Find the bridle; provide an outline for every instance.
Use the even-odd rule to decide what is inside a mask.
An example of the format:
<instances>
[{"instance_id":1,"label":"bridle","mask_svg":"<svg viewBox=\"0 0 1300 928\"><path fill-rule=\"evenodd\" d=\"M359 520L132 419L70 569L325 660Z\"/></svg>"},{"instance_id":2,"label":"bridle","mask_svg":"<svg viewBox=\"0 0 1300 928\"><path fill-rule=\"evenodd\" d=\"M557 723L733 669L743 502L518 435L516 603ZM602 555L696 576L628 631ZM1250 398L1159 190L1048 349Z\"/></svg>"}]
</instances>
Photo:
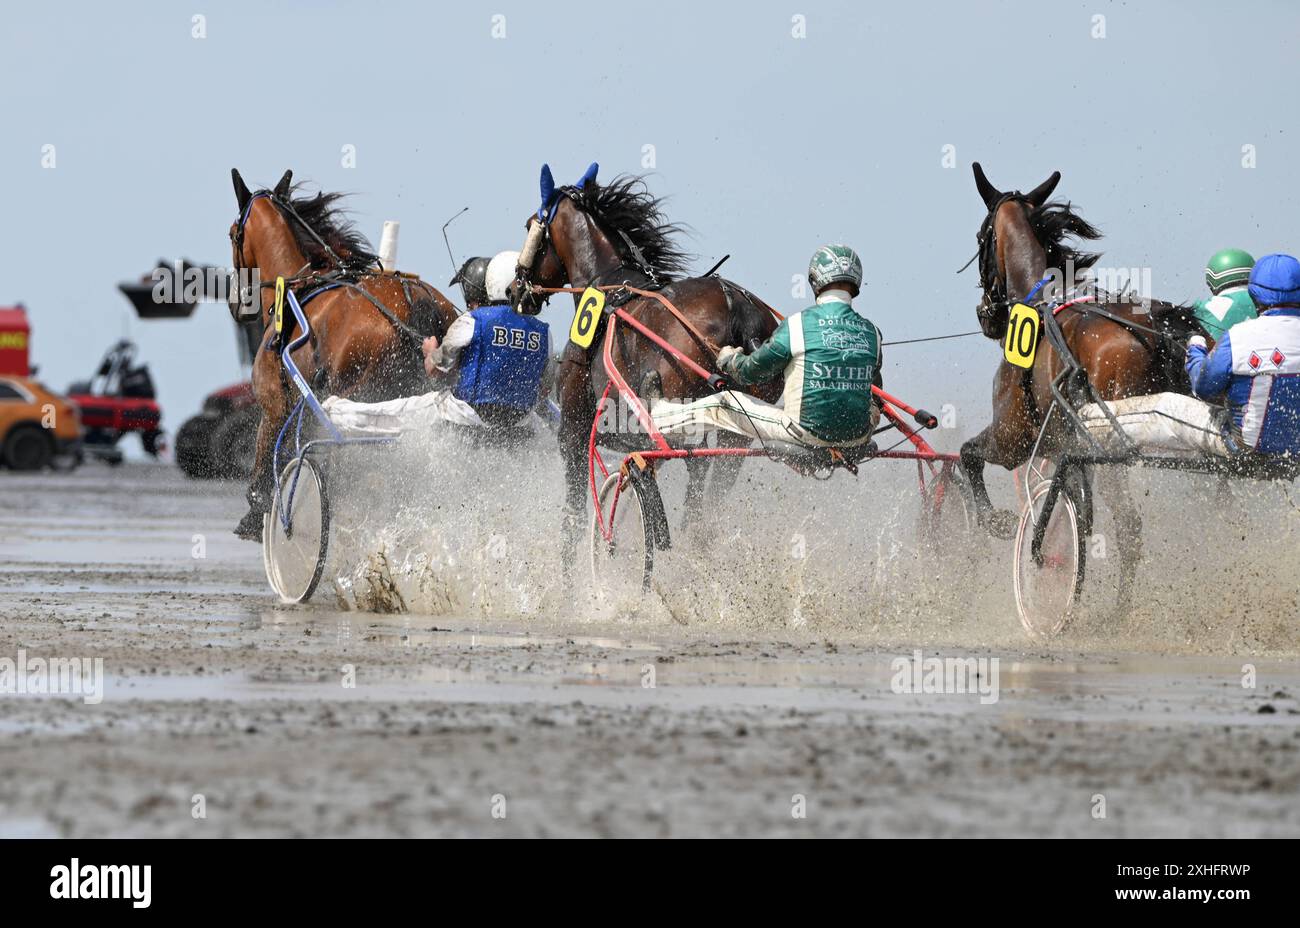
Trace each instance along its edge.
<instances>
[{"instance_id":1,"label":"bridle","mask_svg":"<svg viewBox=\"0 0 1300 928\"><path fill-rule=\"evenodd\" d=\"M521 306L525 298L536 300L538 295L533 282L540 264L552 246L550 228L562 199L568 198L578 210L590 216L583 203L584 189L570 184L556 189L551 201L540 208L528 221L529 237L515 275ZM662 283L655 269L646 259L643 252L622 229L615 231L626 247L626 254L619 249L620 266L613 271L600 275L591 281L592 286L597 285L601 279L619 271L628 270L639 272L649 283L649 289L660 289ZM545 294L539 307L549 301L550 294ZM613 238L606 229L601 228L607 238ZM534 234L535 222L540 231Z\"/></svg>"},{"instance_id":2,"label":"bridle","mask_svg":"<svg viewBox=\"0 0 1300 928\"><path fill-rule=\"evenodd\" d=\"M340 269L346 266L343 260L316 230L299 215L287 198L279 196L274 191L261 190L251 196L235 225L231 233L231 239L237 255L241 257L245 226L251 213L252 206L258 199L269 199L281 213L291 218L317 243L332 262Z\"/></svg>"},{"instance_id":3,"label":"bridle","mask_svg":"<svg viewBox=\"0 0 1300 928\"><path fill-rule=\"evenodd\" d=\"M264 189L251 195L230 233L236 274L245 269L243 250L245 231L254 203L260 199L268 199L281 214L288 217L307 233L319 246L338 271L348 270L343 260L316 230L300 216L288 199L279 195L273 191ZM250 291L245 299L244 287L232 292L240 306L254 304L253 295ZM311 259L289 279L291 282L299 278L313 266ZM272 282L260 282L260 289L266 289L276 285ZM259 316L263 312L259 300L258 305Z\"/></svg>"},{"instance_id":4,"label":"bridle","mask_svg":"<svg viewBox=\"0 0 1300 928\"><path fill-rule=\"evenodd\" d=\"M1050 282L1050 277L1041 278L1030 292L1014 301L1009 297L1004 276L998 272L996 229L996 217L1001 207L1010 200L1027 206L1031 202L1020 191L1011 191L1000 196L990 209L977 234L977 252L959 272L963 271L973 262L978 262L979 283L983 296L976 309L977 318L985 334L992 338L1001 338L1006 331L994 334L993 325L1009 318L1011 306L1017 301L1040 307L1057 307L1065 297L1059 295L1044 297L1039 294L1052 291L1045 286ZM1077 312L1107 319L1130 331L1154 353L1155 345L1147 345L1144 335L1150 335L1178 348L1183 347L1183 342L1167 332L1117 315L1088 300L1069 298L1066 302Z\"/></svg>"},{"instance_id":5,"label":"bridle","mask_svg":"<svg viewBox=\"0 0 1300 928\"><path fill-rule=\"evenodd\" d=\"M1002 195L990 208L977 234L977 252L958 273L964 270L976 261L979 278L978 285L984 295L976 308L977 318L987 335L993 323L1000 317L1009 313L1011 301L1008 297L1005 280L999 272L997 258L996 218L1001 206L1010 201L1028 205L1028 198L1017 190Z\"/></svg>"}]
</instances>

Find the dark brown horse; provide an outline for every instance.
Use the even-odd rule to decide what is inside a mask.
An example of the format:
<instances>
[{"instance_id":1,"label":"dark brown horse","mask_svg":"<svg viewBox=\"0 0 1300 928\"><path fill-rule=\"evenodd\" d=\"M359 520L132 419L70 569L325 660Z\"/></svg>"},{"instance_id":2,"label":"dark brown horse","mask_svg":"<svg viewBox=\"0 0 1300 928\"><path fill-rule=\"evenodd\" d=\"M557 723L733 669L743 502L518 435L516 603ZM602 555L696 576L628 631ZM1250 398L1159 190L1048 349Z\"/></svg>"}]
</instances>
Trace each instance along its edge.
<instances>
[{"instance_id":1,"label":"dark brown horse","mask_svg":"<svg viewBox=\"0 0 1300 928\"><path fill-rule=\"evenodd\" d=\"M458 314L458 309L433 287L413 276L382 272L366 241L343 217L338 206L339 194L302 195L292 184L292 172L287 171L274 188L251 192L237 171L231 171L239 214L230 231L235 270L256 270L261 282L260 293L252 295L251 306L259 307L264 334L252 368L252 387L263 414L258 428L256 459L248 495L250 510L235 531L241 538L260 539L263 515L270 507L274 476L271 472L273 443L296 400L273 345L276 335L270 323L276 277L285 276L299 300L312 327L312 338L293 355L306 380L321 394L336 394L362 400L381 400L425 392L428 388L420 357L421 335L442 336ZM293 316L286 312L286 340Z\"/></svg>"},{"instance_id":2,"label":"dark brown horse","mask_svg":"<svg viewBox=\"0 0 1300 928\"><path fill-rule=\"evenodd\" d=\"M603 186L595 180L595 164L576 185L556 189L547 166L542 171L541 208L526 222L528 235L511 295L517 307L526 312L538 312L542 300L532 287L627 285L662 293L710 344L705 345L656 299L612 292L608 298L704 368L715 371L714 345L748 347L767 338L777 326L769 306L740 286L716 276L682 277L687 259L673 241L680 228L665 221L659 200L651 196L640 178L622 176ZM599 355L604 341L603 328L588 349L567 341L561 360L558 383L561 418L559 440L566 480L564 532L566 563L573 563L588 491L587 448L598 398L609 381ZM625 325L619 328L611 355L628 384L637 391L652 377L666 398L697 398L714 392L708 383ZM687 524L699 524L710 459L688 458ZM721 495L729 491L738 474L740 458L717 459L713 488ZM628 451L649 447L645 435L600 433L600 444ZM774 402L782 386L778 382L753 391ZM719 444L741 445L748 440L719 432Z\"/></svg>"},{"instance_id":3,"label":"dark brown horse","mask_svg":"<svg viewBox=\"0 0 1300 928\"><path fill-rule=\"evenodd\" d=\"M977 314L985 336L1000 340L1005 336L1011 306L1024 300L1046 278L1034 302L1060 303L1078 287L1088 288L1086 271L1100 256L1075 250L1073 240L1096 240L1101 234L1065 203L1047 201L1060 179L1058 171L1027 194L1000 191L988 181L978 163L973 166L978 191L988 212L979 234L979 274L983 296ZM1058 316L1065 342L1100 399L1109 400L1164 391L1188 391L1182 365L1184 344L1196 328L1189 309L1175 305L1094 291L1099 302L1066 309ZM1052 402L1051 382L1067 365L1045 337L1040 343L1031 369L1025 370L1002 359L994 379L992 424L961 447L961 465L974 493L981 524L997 537L1009 538L1017 520L1011 513L993 509L982 474L986 461L1012 470L1028 460ZM1121 565L1120 610L1125 610L1141 550L1141 523L1124 474L1106 474L1101 487L1117 519ZM1050 430L1037 453L1051 457L1070 436L1066 428Z\"/></svg>"}]
</instances>

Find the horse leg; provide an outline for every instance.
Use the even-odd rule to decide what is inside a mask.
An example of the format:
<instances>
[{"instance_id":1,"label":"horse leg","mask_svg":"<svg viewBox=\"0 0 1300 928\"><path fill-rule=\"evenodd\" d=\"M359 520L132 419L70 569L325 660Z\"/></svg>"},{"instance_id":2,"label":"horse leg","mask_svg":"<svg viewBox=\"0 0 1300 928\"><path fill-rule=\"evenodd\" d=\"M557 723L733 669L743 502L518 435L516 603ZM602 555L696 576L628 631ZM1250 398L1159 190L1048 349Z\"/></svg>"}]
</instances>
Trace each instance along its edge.
<instances>
[{"instance_id":1,"label":"horse leg","mask_svg":"<svg viewBox=\"0 0 1300 928\"><path fill-rule=\"evenodd\" d=\"M1114 617L1118 619L1126 615L1131 609L1137 570L1142 554L1142 520L1132 493L1128 474L1116 467L1098 468L1097 482L1100 492L1113 514L1117 533L1116 546L1120 559L1120 576Z\"/></svg>"},{"instance_id":2,"label":"horse leg","mask_svg":"<svg viewBox=\"0 0 1300 928\"><path fill-rule=\"evenodd\" d=\"M979 524L994 538L1009 540L1014 537L1018 521L1017 514L1008 510L995 509L989 496L984 477L985 463L996 463L1010 470L1023 462L1023 455L1019 461L1011 455L999 452L999 446L995 436L995 426L991 425L963 444L960 450L960 470L967 479L975 500Z\"/></svg>"},{"instance_id":3,"label":"horse leg","mask_svg":"<svg viewBox=\"0 0 1300 928\"><path fill-rule=\"evenodd\" d=\"M558 438L564 470L566 491L562 520L562 550L564 569L569 570L576 561L583 528L589 477L587 452L589 435L595 412L595 403L590 391L587 373L571 363L570 369L561 372L560 393L561 419L558 431Z\"/></svg>"},{"instance_id":4,"label":"horse leg","mask_svg":"<svg viewBox=\"0 0 1300 928\"><path fill-rule=\"evenodd\" d=\"M685 532L693 531L704 532L706 523L703 519L703 504L707 485L711 459L705 458L690 458L686 460L687 483L685 491L681 531Z\"/></svg>"},{"instance_id":5,"label":"horse leg","mask_svg":"<svg viewBox=\"0 0 1300 928\"><path fill-rule=\"evenodd\" d=\"M274 487L274 477L270 449L278 429L268 428L268 417L265 410L258 426L255 460L251 480L246 494L249 510L240 521L234 531L237 536L245 540L258 541L262 539L263 515L271 510Z\"/></svg>"},{"instance_id":6,"label":"horse leg","mask_svg":"<svg viewBox=\"0 0 1300 928\"><path fill-rule=\"evenodd\" d=\"M709 458L687 458L687 478L682 526L684 531L696 531L698 541L708 545L716 532L716 520L710 518L704 507L706 483L716 499L729 495L738 479L743 458L739 456L718 456ZM740 448L750 444L751 438L723 431L717 431L716 446L720 448Z\"/></svg>"},{"instance_id":7,"label":"horse leg","mask_svg":"<svg viewBox=\"0 0 1300 928\"><path fill-rule=\"evenodd\" d=\"M287 401L281 385L275 381L270 381L268 390L260 385L268 383L263 376L255 376L255 392L263 413L258 426L255 458L252 476L246 497L250 507L233 532L243 540L262 541L263 515L271 510L275 480L273 456L274 442L288 414Z\"/></svg>"}]
</instances>

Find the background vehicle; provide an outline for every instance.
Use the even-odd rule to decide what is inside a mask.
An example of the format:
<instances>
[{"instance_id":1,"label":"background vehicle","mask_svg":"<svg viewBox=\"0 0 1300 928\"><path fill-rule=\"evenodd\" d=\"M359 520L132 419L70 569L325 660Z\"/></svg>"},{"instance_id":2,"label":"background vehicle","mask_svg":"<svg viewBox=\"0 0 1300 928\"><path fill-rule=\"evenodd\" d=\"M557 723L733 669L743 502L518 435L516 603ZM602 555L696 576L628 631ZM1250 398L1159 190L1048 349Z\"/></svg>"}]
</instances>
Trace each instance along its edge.
<instances>
[{"instance_id":1,"label":"background vehicle","mask_svg":"<svg viewBox=\"0 0 1300 928\"><path fill-rule=\"evenodd\" d=\"M0 462L10 469L25 471L39 470L51 465L74 466L81 461L81 429L77 407L66 398L52 392L36 381L27 377L0 375Z\"/></svg>"},{"instance_id":2,"label":"background vehicle","mask_svg":"<svg viewBox=\"0 0 1300 928\"><path fill-rule=\"evenodd\" d=\"M82 434L77 408L64 397L50 391L32 378L34 372L29 363L30 326L23 305L0 308L0 463L14 470L38 470L55 463L75 465L81 461L80 447Z\"/></svg>"},{"instance_id":3,"label":"background vehicle","mask_svg":"<svg viewBox=\"0 0 1300 928\"><path fill-rule=\"evenodd\" d=\"M217 390L207 396L199 413L184 422L176 434L175 455L178 466L191 478L231 478L248 479L252 474L257 429L260 418L260 409L254 399L251 381L246 380ZM262 333L258 324L237 324L237 349L241 366L248 371L260 343Z\"/></svg>"},{"instance_id":4,"label":"background vehicle","mask_svg":"<svg viewBox=\"0 0 1300 928\"><path fill-rule=\"evenodd\" d=\"M257 427L260 415L253 398L251 381L246 380L217 390L207 396L199 412L185 421L175 433L174 450L177 465L191 478L248 478L252 472ZM122 283L118 287L132 304L141 319L189 318L198 302L179 300L158 303L153 297L153 282L151 273L134 282ZM261 338L261 326L256 321L236 325L236 345L241 367L249 370ZM216 300L220 296L210 289L212 267L183 260L176 262L158 261L158 267L173 269L179 274L201 273L204 283L198 294L199 301Z\"/></svg>"},{"instance_id":5,"label":"background vehicle","mask_svg":"<svg viewBox=\"0 0 1300 928\"><path fill-rule=\"evenodd\" d=\"M136 345L124 338L109 349L91 380L75 382L68 389L69 397L79 408L84 429L84 451L112 464L122 463L123 455L117 445L123 437L132 433L138 433L145 451L155 458L164 447L163 433L160 427L161 409L155 398L155 387L146 365L135 363Z\"/></svg>"},{"instance_id":6,"label":"background vehicle","mask_svg":"<svg viewBox=\"0 0 1300 928\"><path fill-rule=\"evenodd\" d=\"M244 381L215 391L205 398L201 411L186 421L177 432L175 440L176 464L191 478L248 478L252 471L260 409L255 403L251 383Z\"/></svg>"}]
</instances>

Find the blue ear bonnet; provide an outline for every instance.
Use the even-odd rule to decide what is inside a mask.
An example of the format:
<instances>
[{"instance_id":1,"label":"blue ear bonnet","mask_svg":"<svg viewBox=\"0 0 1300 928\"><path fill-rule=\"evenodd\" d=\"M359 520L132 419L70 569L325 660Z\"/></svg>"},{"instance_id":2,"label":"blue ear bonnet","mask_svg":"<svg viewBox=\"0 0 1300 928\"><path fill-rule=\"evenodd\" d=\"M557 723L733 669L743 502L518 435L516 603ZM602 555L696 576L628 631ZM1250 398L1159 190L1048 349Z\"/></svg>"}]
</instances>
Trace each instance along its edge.
<instances>
[{"instance_id":1,"label":"blue ear bonnet","mask_svg":"<svg viewBox=\"0 0 1300 928\"><path fill-rule=\"evenodd\" d=\"M553 214L557 198L554 180L548 164L543 164L540 177L540 206L537 213L537 218L548 225Z\"/></svg>"},{"instance_id":2,"label":"blue ear bonnet","mask_svg":"<svg viewBox=\"0 0 1300 928\"><path fill-rule=\"evenodd\" d=\"M598 172L599 166L597 162L591 163L582 176L574 186L580 190L584 189L587 183L595 180Z\"/></svg>"},{"instance_id":3,"label":"blue ear bonnet","mask_svg":"<svg viewBox=\"0 0 1300 928\"><path fill-rule=\"evenodd\" d=\"M556 188L553 176L548 164L543 164L540 177L540 204L537 214L538 220L549 225L558 206L559 198L562 191ZM584 189L587 183L595 181L599 167L598 163L592 162L573 188L579 190Z\"/></svg>"}]
</instances>

